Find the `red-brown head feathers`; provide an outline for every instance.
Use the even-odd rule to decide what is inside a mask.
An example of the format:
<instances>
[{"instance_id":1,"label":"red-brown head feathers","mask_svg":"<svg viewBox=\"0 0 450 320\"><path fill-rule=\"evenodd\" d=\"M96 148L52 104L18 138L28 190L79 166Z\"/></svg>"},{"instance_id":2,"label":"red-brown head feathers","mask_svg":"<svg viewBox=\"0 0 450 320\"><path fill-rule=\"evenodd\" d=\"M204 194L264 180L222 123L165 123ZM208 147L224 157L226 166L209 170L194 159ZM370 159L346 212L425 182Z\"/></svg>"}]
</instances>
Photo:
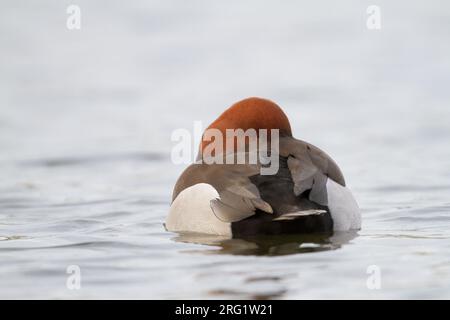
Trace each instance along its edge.
<instances>
[{"instance_id":1,"label":"red-brown head feathers","mask_svg":"<svg viewBox=\"0 0 450 320\"><path fill-rule=\"evenodd\" d=\"M260 129L266 129L269 131L272 129L279 129L279 136L292 136L291 126L286 115L278 105L269 100L255 97L251 97L240 101L234 104L222 113L215 121L211 123L207 129L211 129L212 128L220 130L225 137L226 129L242 129L245 131L249 129L255 129L258 133ZM202 141L201 146L201 151L211 142L207 141Z\"/></svg>"}]
</instances>

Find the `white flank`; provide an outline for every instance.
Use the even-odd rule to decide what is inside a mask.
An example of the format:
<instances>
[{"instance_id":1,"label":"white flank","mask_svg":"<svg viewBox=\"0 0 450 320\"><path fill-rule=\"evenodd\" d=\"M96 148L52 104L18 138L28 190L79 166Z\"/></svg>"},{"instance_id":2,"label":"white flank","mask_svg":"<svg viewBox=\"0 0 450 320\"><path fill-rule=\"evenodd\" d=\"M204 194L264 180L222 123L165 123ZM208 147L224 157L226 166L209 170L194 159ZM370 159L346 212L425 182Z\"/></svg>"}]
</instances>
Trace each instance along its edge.
<instances>
[{"instance_id":1,"label":"white flank","mask_svg":"<svg viewBox=\"0 0 450 320\"><path fill-rule=\"evenodd\" d=\"M356 229L361 229L361 217L359 208L350 190L333 181L332 179L328 179L326 186L327 187L328 201L328 206L333 220L334 230L337 231L344 231Z\"/></svg>"},{"instance_id":2,"label":"white flank","mask_svg":"<svg viewBox=\"0 0 450 320\"><path fill-rule=\"evenodd\" d=\"M231 224L219 220L214 214L211 208L210 201L219 198L219 194L211 185L204 183L200 183L185 189L179 194L172 204L165 224L168 231L179 232L192 232L227 236L231 236Z\"/></svg>"}]
</instances>

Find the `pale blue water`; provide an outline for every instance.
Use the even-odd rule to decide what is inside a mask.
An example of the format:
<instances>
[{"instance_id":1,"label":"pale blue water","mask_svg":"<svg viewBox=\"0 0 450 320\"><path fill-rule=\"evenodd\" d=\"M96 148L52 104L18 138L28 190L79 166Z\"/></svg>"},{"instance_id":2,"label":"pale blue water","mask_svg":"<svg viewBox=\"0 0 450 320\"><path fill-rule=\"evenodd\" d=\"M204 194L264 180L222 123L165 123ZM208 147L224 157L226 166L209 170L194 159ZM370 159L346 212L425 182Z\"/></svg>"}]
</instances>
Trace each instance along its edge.
<instances>
[{"instance_id":1,"label":"pale blue water","mask_svg":"<svg viewBox=\"0 0 450 320\"><path fill-rule=\"evenodd\" d=\"M0 298L7 298L328 298L450 298L450 90L450 6L444 1L379 1L383 26L378 32L366 29L366 8L370 3L352 0L340 5L333 1L309 2L281 2L157 1L77 1L82 13L81 31L66 30L67 1L6 1L0 4ZM179 128L191 129L197 119L206 125L231 103L249 96L260 96L272 99L282 106L291 120L295 136L325 149L339 164L363 211L363 227L358 235L346 235L329 240L293 238L251 241L185 237L166 232L163 227L173 186L183 167L174 165L170 159L172 130ZM68 290L66 269L70 264L81 267L81 290ZM369 265L377 265L381 271L381 288L373 291L366 286Z\"/></svg>"}]
</instances>

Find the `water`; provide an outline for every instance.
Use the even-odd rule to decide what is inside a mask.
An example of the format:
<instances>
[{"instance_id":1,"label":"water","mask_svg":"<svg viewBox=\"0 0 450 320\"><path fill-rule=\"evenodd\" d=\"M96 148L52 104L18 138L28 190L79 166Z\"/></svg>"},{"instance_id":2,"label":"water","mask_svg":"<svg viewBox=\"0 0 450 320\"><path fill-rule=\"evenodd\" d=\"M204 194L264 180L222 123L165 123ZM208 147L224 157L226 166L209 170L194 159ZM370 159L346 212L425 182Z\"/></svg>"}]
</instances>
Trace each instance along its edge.
<instances>
[{"instance_id":1,"label":"water","mask_svg":"<svg viewBox=\"0 0 450 320\"><path fill-rule=\"evenodd\" d=\"M450 298L450 105L450 61L450 5L441 1L378 1L382 15L382 30L373 32L366 28L366 3L351 0L342 6L330 0L317 3L242 2L196 1L171 3L164 1L135 1L131 4L115 1L77 1L82 13L82 30L72 31L65 29L68 1L42 1L35 3L9 0L0 5L0 298L160 298L307 298ZM184 167L170 162L171 132L178 128L192 129L194 120L202 120L205 126L230 104L247 96L263 96L279 103L291 119L294 135L326 150L339 164L362 209L363 229L357 234L336 234L332 238L304 237L262 238L241 240L168 233L163 227L174 182ZM81 290L69 290L66 285L69 265L79 265L81 272ZM381 269L381 288L373 290L367 286L371 264Z\"/></svg>"}]
</instances>

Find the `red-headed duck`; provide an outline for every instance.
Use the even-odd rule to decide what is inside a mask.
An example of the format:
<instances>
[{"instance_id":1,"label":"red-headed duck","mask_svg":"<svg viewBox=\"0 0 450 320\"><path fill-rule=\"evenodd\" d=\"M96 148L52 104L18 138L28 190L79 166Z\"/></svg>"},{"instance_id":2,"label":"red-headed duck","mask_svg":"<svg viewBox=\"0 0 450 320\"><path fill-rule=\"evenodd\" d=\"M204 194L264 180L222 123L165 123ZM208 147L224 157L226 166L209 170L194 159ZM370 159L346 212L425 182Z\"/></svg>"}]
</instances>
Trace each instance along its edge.
<instances>
[{"instance_id":1,"label":"red-headed duck","mask_svg":"<svg viewBox=\"0 0 450 320\"><path fill-rule=\"evenodd\" d=\"M170 210L165 225L167 230L177 232L190 232L230 236L241 236L265 234L328 232L361 229L361 220L359 208L346 184L342 173L338 166L326 153L309 143L293 138L289 120L281 108L270 100L258 98L248 98L236 103L224 112L206 130L199 148L198 161L187 168L180 176L174 188ZM236 153L242 151L236 149L236 136L226 136L230 129L255 130L257 134L257 139L261 139L261 129L269 130L266 141L269 147L277 145L264 159L258 157L256 162L243 162L233 163L204 161L218 156L227 157L231 154L236 161ZM224 141L213 149L213 153L204 154L212 142L218 139L205 138L209 129L215 134L222 133L225 137ZM268 166L267 159L277 164L276 170L269 174L262 174L262 170ZM246 155L256 151L245 148ZM275 138L270 135L274 128L277 134ZM251 143L244 139L246 148ZM235 147L227 149L230 144ZM256 153L262 153L257 148Z\"/></svg>"}]
</instances>

